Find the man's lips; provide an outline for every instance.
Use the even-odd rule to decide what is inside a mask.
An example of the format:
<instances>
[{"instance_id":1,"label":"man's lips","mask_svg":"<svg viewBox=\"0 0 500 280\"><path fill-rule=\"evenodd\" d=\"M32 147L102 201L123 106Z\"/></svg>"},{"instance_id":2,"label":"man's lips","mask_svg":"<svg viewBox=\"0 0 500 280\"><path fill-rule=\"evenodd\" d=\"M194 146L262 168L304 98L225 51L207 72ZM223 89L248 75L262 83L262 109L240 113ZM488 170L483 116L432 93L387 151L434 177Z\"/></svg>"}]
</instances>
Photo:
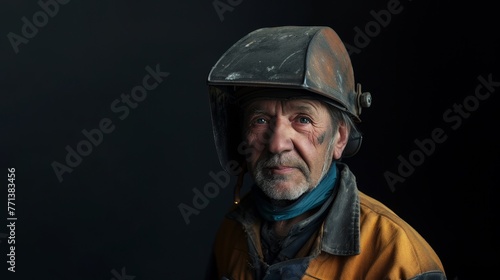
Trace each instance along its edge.
<instances>
[{"instance_id":1,"label":"man's lips","mask_svg":"<svg viewBox=\"0 0 500 280\"><path fill-rule=\"evenodd\" d=\"M265 168L271 172L271 173L276 174L284 174L292 172L298 168L291 166L273 166L271 167L270 167Z\"/></svg>"}]
</instances>

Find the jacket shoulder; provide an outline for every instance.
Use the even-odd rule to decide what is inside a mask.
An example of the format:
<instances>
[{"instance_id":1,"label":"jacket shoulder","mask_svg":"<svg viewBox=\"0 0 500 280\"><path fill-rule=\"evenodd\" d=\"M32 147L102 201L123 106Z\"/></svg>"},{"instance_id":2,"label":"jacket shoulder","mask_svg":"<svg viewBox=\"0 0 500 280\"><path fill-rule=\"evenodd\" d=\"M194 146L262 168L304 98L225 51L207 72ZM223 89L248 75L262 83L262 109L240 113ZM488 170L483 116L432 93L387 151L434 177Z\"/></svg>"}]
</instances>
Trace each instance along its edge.
<instances>
[{"instance_id":1,"label":"jacket shoulder","mask_svg":"<svg viewBox=\"0 0 500 280\"><path fill-rule=\"evenodd\" d=\"M384 204L377 200L359 191L360 205L360 210L361 254L371 254L389 257L385 261L392 259L397 261L396 265L409 276L424 275L430 272L444 272L443 266L437 254L430 245L419 232Z\"/></svg>"}]
</instances>

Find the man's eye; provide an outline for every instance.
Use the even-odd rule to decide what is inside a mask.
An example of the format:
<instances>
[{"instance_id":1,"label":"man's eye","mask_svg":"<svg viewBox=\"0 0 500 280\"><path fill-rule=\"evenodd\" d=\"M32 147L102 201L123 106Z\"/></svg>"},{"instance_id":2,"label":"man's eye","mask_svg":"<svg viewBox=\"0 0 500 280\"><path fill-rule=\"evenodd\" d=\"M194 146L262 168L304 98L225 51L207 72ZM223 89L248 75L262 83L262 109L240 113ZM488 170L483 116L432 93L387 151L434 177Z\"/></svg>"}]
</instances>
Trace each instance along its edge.
<instances>
[{"instance_id":1,"label":"man's eye","mask_svg":"<svg viewBox=\"0 0 500 280\"><path fill-rule=\"evenodd\" d=\"M311 119L307 117L299 117L298 121L303 124L307 124L311 123Z\"/></svg>"},{"instance_id":2,"label":"man's eye","mask_svg":"<svg viewBox=\"0 0 500 280\"><path fill-rule=\"evenodd\" d=\"M266 119L262 118L256 118L254 121L255 124L263 124L267 123Z\"/></svg>"}]
</instances>

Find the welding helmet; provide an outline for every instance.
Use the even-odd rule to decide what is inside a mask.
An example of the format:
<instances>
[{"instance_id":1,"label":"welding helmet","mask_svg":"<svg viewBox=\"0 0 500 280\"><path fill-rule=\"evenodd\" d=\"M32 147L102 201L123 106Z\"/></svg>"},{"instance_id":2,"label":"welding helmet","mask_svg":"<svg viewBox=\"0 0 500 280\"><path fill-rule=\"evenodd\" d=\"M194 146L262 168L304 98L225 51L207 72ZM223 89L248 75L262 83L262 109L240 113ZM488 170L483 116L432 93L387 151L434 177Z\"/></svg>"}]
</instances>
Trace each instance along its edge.
<instances>
[{"instance_id":1,"label":"welding helmet","mask_svg":"<svg viewBox=\"0 0 500 280\"><path fill-rule=\"evenodd\" d=\"M243 37L228 49L212 67L207 80L214 137L216 147L221 165L227 172L231 173L228 166L230 162L244 163L245 155L241 153L242 138L239 101L245 94L249 94L261 89L280 89L295 95L302 95L319 99L347 113L356 122L360 122L362 108L371 106L371 96L369 92L362 92L359 83L355 90L353 70L348 52L338 35L332 28L323 26L281 26L257 29ZM362 138L360 132L351 130L350 137L341 157L351 157L359 150Z\"/></svg>"}]
</instances>

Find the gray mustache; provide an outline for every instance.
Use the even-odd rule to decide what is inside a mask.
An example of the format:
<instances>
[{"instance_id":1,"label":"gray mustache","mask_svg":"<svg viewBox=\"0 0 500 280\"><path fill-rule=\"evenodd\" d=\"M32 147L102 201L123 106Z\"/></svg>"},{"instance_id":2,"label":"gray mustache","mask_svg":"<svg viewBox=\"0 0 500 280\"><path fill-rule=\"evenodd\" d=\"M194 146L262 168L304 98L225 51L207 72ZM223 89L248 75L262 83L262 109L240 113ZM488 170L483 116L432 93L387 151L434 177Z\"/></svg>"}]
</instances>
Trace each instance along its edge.
<instances>
[{"instance_id":1,"label":"gray mustache","mask_svg":"<svg viewBox=\"0 0 500 280\"><path fill-rule=\"evenodd\" d=\"M309 175L309 171L304 161L289 157L284 156L282 155L276 154L272 156L259 161L257 164L257 168L260 169L268 168L272 168L280 166L287 166L297 168L304 174L308 176Z\"/></svg>"}]
</instances>

